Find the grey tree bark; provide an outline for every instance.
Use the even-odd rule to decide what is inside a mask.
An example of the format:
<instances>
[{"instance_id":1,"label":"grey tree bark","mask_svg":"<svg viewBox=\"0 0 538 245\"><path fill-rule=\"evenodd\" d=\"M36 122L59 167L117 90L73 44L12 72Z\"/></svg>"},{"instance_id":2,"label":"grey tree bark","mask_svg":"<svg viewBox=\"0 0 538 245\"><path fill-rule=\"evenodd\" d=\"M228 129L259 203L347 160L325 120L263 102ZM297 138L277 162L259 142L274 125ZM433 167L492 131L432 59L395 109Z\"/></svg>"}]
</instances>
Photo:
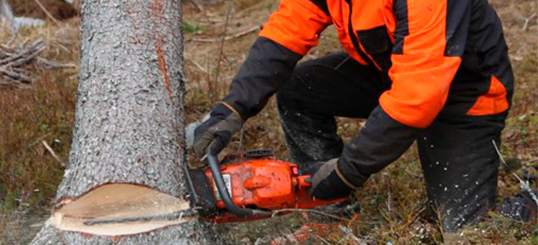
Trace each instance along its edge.
<instances>
[{"instance_id":1,"label":"grey tree bark","mask_svg":"<svg viewBox=\"0 0 538 245\"><path fill-rule=\"evenodd\" d=\"M82 1L80 82L77 94L76 117L74 133L69 162L55 199L58 206L66 204L101 186L113 183L129 183L148 187L183 201L187 190L181 166L186 159L182 132L184 123L183 108L184 85L182 69L181 0L109 0L105 1ZM105 236L58 229L52 217L33 240L32 244L200 244L213 243L213 236L209 227L196 219L150 231L126 236Z\"/></svg>"}]
</instances>

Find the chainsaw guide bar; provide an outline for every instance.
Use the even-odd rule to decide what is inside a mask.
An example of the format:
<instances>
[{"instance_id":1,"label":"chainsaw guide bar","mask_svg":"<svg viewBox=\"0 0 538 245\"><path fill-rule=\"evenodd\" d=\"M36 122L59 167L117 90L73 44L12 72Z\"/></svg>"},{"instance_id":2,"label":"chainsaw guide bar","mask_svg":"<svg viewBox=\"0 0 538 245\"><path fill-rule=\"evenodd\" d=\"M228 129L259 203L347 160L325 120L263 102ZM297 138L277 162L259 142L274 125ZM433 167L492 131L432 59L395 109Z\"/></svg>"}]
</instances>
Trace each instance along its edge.
<instances>
[{"instance_id":1,"label":"chainsaw guide bar","mask_svg":"<svg viewBox=\"0 0 538 245\"><path fill-rule=\"evenodd\" d=\"M167 214L159 215L148 216L130 217L123 217L103 219L89 219L84 221L83 224L87 226L90 226L104 224L122 223L139 222L162 221L176 220L178 219L192 217L199 215L197 210L192 209L184 210Z\"/></svg>"}]
</instances>

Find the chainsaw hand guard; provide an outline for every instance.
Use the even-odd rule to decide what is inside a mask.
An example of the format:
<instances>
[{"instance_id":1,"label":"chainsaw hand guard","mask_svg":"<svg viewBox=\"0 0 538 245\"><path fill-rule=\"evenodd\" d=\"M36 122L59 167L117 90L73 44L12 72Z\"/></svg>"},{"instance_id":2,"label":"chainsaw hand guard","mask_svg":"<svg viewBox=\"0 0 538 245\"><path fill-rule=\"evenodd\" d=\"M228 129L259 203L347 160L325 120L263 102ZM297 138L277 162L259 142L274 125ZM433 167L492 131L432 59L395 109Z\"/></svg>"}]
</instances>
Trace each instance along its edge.
<instances>
[{"instance_id":1,"label":"chainsaw hand guard","mask_svg":"<svg viewBox=\"0 0 538 245\"><path fill-rule=\"evenodd\" d=\"M204 160L205 155L209 149L207 148L212 148L212 153L218 154L230 141L233 134L241 129L242 125L242 120L240 116L231 110L223 102L216 105L212 110L210 118L199 125L194 131L194 140L192 148L196 155L201 161L193 161L189 162L189 168L193 169L205 167L207 164Z\"/></svg>"}]
</instances>

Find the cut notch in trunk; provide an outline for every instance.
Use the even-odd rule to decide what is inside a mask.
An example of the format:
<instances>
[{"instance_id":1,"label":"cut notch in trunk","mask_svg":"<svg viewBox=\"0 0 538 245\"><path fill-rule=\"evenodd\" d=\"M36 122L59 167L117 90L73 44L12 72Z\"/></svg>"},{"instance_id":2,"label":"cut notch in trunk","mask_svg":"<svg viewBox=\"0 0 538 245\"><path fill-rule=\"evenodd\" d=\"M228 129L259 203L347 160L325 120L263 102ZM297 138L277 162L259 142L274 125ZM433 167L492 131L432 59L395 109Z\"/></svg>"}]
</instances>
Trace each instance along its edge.
<instances>
[{"instance_id":1,"label":"cut notch in trunk","mask_svg":"<svg viewBox=\"0 0 538 245\"><path fill-rule=\"evenodd\" d=\"M176 213L190 209L190 204L186 201L178 198L155 190L148 187L134 184L116 183L105 184L94 189L73 200L64 200L60 206L53 213L55 227L61 230L73 231L97 235L112 236L131 235L150 231L172 225L180 224L188 221L193 218L183 217L180 216L174 219L148 219L143 217L161 217ZM121 222L109 222L90 225L87 220L124 220Z\"/></svg>"}]
</instances>

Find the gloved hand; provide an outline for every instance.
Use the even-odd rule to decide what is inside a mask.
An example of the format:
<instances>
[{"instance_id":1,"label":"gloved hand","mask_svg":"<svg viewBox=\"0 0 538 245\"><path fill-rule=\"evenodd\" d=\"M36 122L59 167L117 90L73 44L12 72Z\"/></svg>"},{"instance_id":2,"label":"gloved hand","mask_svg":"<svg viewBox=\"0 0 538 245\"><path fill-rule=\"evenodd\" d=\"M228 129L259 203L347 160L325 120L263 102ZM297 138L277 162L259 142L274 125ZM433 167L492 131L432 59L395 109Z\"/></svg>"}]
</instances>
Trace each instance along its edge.
<instances>
[{"instance_id":1,"label":"gloved hand","mask_svg":"<svg viewBox=\"0 0 538 245\"><path fill-rule=\"evenodd\" d=\"M234 111L224 101L215 105L210 115L210 118L197 127L194 132L194 140L193 149L197 157L200 159L206 155L206 148L211 147L215 153L220 152L229 142L233 134L241 129L243 122L242 118ZM208 162L199 160L201 161L189 161L189 167L193 169L198 168L205 167Z\"/></svg>"},{"instance_id":2,"label":"gloved hand","mask_svg":"<svg viewBox=\"0 0 538 245\"><path fill-rule=\"evenodd\" d=\"M358 187L354 185L344 178L340 171L338 167L339 158L335 158L328 161L321 166L314 174L311 178L312 188L311 186L310 193L314 198L324 200L333 200L349 196L353 191L358 189Z\"/></svg>"}]
</instances>

